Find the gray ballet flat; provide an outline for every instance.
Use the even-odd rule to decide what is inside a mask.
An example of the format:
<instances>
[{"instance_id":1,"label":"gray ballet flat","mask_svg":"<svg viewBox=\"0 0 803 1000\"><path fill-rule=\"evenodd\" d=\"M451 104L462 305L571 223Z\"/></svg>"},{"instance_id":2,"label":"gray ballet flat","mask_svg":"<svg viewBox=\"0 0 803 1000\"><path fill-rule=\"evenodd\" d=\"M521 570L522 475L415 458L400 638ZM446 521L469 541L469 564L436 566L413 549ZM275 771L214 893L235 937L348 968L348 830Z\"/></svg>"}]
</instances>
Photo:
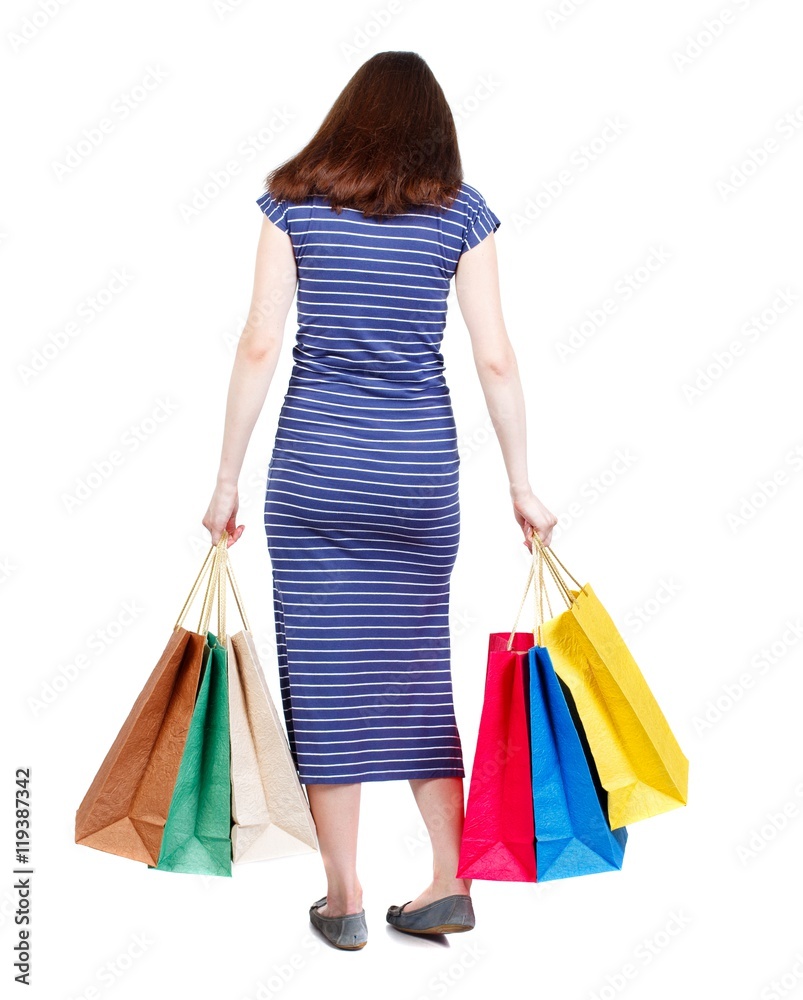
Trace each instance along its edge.
<instances>
[{"instance_id":1,"label":"gray ballet flat","mask_svg":"<svg viewBox=\"0 0 803 1000\"><path fill-rule=\"evenodd\" d=\"M475 925L475 917L471 898L466 895L450 895L421 908L407 913L404 909L410 901L400 906L391 906L387 913L387 922L400 931L416 934L444 934L472 930Z\"/></svg>"},{"instance_id":2,"label":"gray ballet flat","mask_svg":"<svg viewBox=\"0 0 803 1000\"><path fill-rule=\"evenodd\" d=\"M328 897L323 897L311 906L309 911L310 921L335 947L345 950L357 950L363 948L367 942L367 928L364 909L358 913L332 917L318 915L318 909L326 904Z\"/></svg>"}]
</instances>

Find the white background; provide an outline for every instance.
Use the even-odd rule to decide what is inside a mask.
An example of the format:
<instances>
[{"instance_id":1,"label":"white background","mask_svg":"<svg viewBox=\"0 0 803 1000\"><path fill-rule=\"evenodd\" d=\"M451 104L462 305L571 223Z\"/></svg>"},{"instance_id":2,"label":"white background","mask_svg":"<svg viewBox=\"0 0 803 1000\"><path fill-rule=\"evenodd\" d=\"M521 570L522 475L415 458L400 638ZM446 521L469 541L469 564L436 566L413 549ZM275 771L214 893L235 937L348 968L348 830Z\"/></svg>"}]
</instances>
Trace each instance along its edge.
<instances>
[{"instance_id":1,"label":"white background","mask_svg":"<svg viewBox=\"0 0 803 1000\"><path fill-rule=\"evenodd\" d=\"M12 982L14 769L31 767L33 796L33 987L25 995L45 998L381 996L391 998L530 995L559 1000L692 997L767 998L803 994L799 908L801 864L800 654L801 362L803 99L799 52L803 12L795 0L660 4L621 0L530 4L308 2L292 4L73 0L47 16L35 0L3 6L3 187L0 258L4 274L2 400L5 453L1 552L4 661L0 947L3 992L24 992ZM365 58L384 49L413 49L429 62L456 113L465 175L503 220L497 239L506 320L526 386L532 485L563 521L552 547L577 577L590 581L624 635L692 763L688 806L631 827L623 871L540 885L474 882L477 930L441 943L404 937L384 925L386 907L413 898L429 879L426 838L406 782L365 785L359 863L371 940L357 955L327 949L309 929L306 908L326 890L318 855L236 867L230 880L168 874L72 843L75 810L162 649L210 541L201 523L215 480L229 370L250 297L264 175L307 142L340 90ZM443 346L461 440L462 539L453 584L453 663L458 719L469 766L480 713L488 633L510 628L526 577L527 559L455 299ZM269 561L261 517L266 466L291 362L293 309L280 365L243 468L241 517L247 529L231 555L274 695L278 699ZM68 499L115 448L124 459L77 504ZM112 127L67 171L68 151L105 119ZM587 320L567 358L555 348ZM159 423L145 419L166 399L172 412ZM188 216L184 208L206 187L207 204ZM116 637L99 651L98 629ZM638 292L621 293L631 274Z\"/></svg>"}]
</instances>

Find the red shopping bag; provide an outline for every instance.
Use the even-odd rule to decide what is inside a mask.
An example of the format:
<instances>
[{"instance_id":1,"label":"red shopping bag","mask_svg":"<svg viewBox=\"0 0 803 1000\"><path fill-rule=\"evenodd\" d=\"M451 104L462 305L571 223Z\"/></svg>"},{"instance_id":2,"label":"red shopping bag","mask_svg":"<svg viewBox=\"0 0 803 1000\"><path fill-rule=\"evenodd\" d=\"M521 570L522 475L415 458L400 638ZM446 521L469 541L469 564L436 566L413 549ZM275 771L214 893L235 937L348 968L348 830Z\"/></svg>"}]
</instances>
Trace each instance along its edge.
<instances>
[{"instance_id":1,"label":"red shopping bag","mask_svg":"<svg viewBox=\"0 0 803 1000\"><path fill-rule=\"evenodd\" d=\"M459 878L536 882L535 836L530 751L526 702L528 650L535 644L533 632L514 632L511 650L507 648L511 633L490 634L484 699L466 809L466 815L457 874Z\"/></svg>"}]
</instances>

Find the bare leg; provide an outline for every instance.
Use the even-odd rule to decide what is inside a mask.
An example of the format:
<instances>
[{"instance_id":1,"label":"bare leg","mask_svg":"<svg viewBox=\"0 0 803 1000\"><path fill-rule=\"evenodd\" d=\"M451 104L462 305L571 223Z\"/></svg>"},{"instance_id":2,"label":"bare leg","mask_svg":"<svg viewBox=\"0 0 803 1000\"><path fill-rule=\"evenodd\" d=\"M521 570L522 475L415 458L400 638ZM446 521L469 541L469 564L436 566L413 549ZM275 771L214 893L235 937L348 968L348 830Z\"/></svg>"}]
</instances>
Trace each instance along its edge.
<instances>
[{"instance_id":1,"label":"bare leg","mask_svg":"<svg viewBox=\"0 0 803 1000\"><path fill-rule=\"evenodd\" d=\"M306 786L316 827L320 851L327 878L327 903L317 911L323 916L338 916L357 913L362 909L362 888L356 873L356 859L361 783L349 784L310 784Z\"/></svg>"},{"instance_id":2,"label":"bare leg","mask_svg":"<svg viewBox=\"0 0 803 1000\"><path fill-rule=\"evenodd\" d=\"M461 879L456 877L464 819L463 778L410 779L410 784L418 806L428 831L433 848L433 882L405 908L405 912L418 909L446 896L460 894L469 895L471 880Z\"/></svg>"}]
</instances>

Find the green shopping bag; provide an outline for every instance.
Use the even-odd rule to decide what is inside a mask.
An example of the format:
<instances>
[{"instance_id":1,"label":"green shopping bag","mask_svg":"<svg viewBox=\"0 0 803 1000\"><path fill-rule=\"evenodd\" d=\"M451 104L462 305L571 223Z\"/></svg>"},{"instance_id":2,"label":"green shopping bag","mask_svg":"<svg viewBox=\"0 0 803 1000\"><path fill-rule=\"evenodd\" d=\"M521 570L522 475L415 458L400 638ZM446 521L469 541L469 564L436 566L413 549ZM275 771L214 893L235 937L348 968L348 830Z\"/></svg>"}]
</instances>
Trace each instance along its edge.
<instances>
[{"instance_id":1,"label":"green shopping bag","mask_svg":"<svg viewBox=\"0 0 803 1000\"><path fill-rule=\"evenodd\" d=\"M221 559L219 551L213 571L218 592L218 637L208 631L198 692L166 822L157 865L148 867L166 871L225 876L232 875L230 738L229 719L228 667L225 634L225 608L224 604L225 572L220 572L220 562L225 560L225 550Z\"/></svg>"},{"instance_id":2,"label":"green shopping bag","mask_svg":"<svg viewBox=\"0 0 803 1000\"><path fill-rule=\"evenodd\" d=\"M201 682L164 831L157 869L184 873L231 876L232 845L231 840L231 797L227 651L210 631L207 636Z\"/></svg>"}]
</instances>

